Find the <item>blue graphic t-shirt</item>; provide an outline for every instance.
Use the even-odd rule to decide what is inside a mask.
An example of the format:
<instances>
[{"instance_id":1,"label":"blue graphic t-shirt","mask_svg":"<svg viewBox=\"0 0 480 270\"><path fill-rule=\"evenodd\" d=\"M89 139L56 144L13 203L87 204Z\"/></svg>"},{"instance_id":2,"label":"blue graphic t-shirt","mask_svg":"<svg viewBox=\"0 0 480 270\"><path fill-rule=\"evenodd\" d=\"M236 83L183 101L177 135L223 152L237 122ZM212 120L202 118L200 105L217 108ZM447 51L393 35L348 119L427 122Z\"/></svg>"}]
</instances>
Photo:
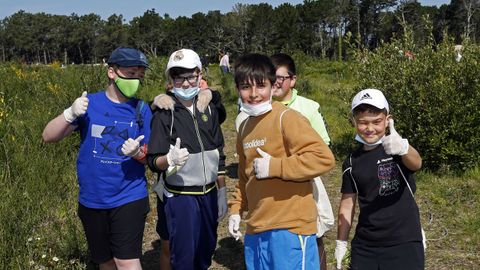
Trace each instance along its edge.
<instances>
[{"instance_id":1,"label":"blue graphic t-shirt","mask_svg":"<svg viewBox=\"0 0 480 270\"><path fill-rule=\"evenodd\" d=\"M79 202L86 207L100 209L114 208L147 196L147 189L144 165L128 156L124 156L121 151L123 143L129 138L135 139L141 135L145 136L140 145L146 144L149 140L150 132L151 111L148 105L139 106L141 118L137 113L137 104L141 101L133 98L124 103L114 103L106 96L106 92L102 91L94 94L88 94L89 104L86 114L76 120L73 124L78 126L81 136L81 142L77 162L77 173L80 190L79 195Z\"/></svg>"}]
</instances>

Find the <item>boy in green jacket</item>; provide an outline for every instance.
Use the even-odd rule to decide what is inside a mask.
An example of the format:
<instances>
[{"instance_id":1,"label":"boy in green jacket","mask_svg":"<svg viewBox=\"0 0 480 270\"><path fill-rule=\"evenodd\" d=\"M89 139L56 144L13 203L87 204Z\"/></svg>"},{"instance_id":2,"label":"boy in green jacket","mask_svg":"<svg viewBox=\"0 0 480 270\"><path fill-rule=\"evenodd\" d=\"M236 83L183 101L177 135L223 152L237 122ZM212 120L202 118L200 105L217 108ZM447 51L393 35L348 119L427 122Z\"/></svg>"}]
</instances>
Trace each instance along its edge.
<instances>
[{"instance_id":1,"label":"boy in green jacket","mask_svg":"<svg viewBox=\"0 0 480 270\"><path fill-rule=\"evenodd\" d=\"M322 138L326 145L330 145L330 140L323 117L319 110L320 106L317 102L299 95L295 87L297 77L296 72L296 67L293 59L289 55L282 53L277 53L270 57L276 69L276 81L273 90L273 97L282 103L286 106L299 112L308 119L313 128ZM327 269L326 260L326 254L323 242L323 235L334 226L334 216L327 192L320 177L315 177L313 183L314 193L314 197L317 207L318 216L317 225L317 242L319 253L321 269Z\"/></svg>"}]
</instances>

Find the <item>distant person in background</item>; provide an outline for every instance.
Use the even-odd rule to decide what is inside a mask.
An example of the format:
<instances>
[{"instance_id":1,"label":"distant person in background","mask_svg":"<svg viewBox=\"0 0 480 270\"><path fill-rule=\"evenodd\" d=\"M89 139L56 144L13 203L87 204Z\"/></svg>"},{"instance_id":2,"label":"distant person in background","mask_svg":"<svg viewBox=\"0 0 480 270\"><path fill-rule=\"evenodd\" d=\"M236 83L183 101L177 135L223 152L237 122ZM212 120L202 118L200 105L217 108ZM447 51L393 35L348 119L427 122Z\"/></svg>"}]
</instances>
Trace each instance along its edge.
<instances>
[{"instance_id":1,"label":"distant person in background","mask_svg":"<svg viewBox=\"0 0 480 270\"><path fill-rule=\"evenodd\" d=\"M299 95L295 86L297 77L295 64L293 59L289 55L282 53L278 53L270 57L276 69L276 81L273 90L273 98L279 101L288 107L299 112L308 119L312 127L321 137L326 144L330 146L330 140L323 117L319 110L320 106L317 102ZM327 269L326 261L326 253L323 241L323 235L333 227L335 219L329 198L320 176L313 178L313 193L317 208L318 215L317 226L317 242L321 267L322 270Z\"/></svg>"},{"instance_id":2,"label":"distant person in background","mask_svg":"<svg viewBox=\"0 0 480 270\"><path fill-rule=\"evenodd\" d=\"M204 72L204 79L202 80L208 81L209 77L209 56L210 55L206 54L205 55L201 57L201 61Z\"/></svg>"},{"instance_id":3,"label":"distant person in background","mask_svg":"<svg viewBox=\"0 0 480 270\"><path fill-rule=\"evenodd\" d=\"M230 65L229 58L229 54L227 51L226 53L222 53L219 65L221 70L222 75L230 72Z\"/></svg>"},{"instance_id":4,"label":"distant person in background","mask_svg":"<svg viewBox=\"0 0 480 270\"><path fill-rule=\"evenodd\" d=\"M456 54L455 58L456 62L460 62L462 58L462 54L461 54L463 49L463 45L455 45L454 48L454 50Z\"/></svg>"},{"instance_id":5,"label":"distant person in background","mask_svg":"<svg viewBox=\"0 0 480 270\"><path fill-rule=\"evenodd\" d=\"M79 186L78 211L86 236L92 261L98 263L101 270L141 270L140 260L146 215L150 211L145 173L146 155L146 144L150 136L151 111L143 101L134 97L144 76L148 63L144 54L137 49L120 47L113 51L108 61L107 75L109 80L106 90L92 94L85 92L73 102L72 106L47 124L42 135L44 142L58 142L75 131L80 131L80 146L77 162L77 173Z\"/></svg>"}]
</instances>

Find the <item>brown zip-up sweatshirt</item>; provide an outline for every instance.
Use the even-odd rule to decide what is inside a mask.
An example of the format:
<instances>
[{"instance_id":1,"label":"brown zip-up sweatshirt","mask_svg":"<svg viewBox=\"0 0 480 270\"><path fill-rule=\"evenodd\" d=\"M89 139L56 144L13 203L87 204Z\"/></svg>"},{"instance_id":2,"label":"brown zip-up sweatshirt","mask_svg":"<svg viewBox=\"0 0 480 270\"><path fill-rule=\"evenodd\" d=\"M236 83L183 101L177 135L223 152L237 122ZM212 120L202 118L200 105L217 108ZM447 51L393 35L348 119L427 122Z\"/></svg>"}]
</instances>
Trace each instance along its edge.
<instances>
[{"instance_id":1,"label":"brown zip-up sweatshirt","mask_svg":"<svg viewBox=\"0 0 480 270\"><path fill-rule=\"evenodd\" d=\"M335 162L333 154L318 134L311 126L307 119L297 112L286 107L278 102L273 102L271 111L263 115L248 118L240 127L236 145L239 158L238 176L239 180L232 198L229 202L230 214L240 214L249 211L245 219L248 234L257 233L275 229L286 229L293 233L305 235L316 233L317 210L312 194L312 187L311 180L315 177L325 173L334 167ZM259 148L271 155L269 167L269 179L256 179L253 167L253 160L260 157L255 148Z\"/></svg>"}]
</instances>

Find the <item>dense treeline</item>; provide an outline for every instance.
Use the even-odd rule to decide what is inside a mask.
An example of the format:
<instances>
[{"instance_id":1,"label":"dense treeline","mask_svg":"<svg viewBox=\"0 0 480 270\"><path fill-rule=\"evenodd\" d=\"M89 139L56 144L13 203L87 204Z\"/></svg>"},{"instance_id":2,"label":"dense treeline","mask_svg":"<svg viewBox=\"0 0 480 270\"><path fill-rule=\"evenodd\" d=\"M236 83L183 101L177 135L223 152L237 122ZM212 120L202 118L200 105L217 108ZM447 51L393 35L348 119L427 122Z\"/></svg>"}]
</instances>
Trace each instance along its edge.
<instances>
[{"instance_id":1,"label":"dense treeline","mask_svg":"<svg viewBox=\"0 0 480 270\"><path fill-rule=\"evenodd\" d=\"M105 22L99 15L91 14L80 16L74 13L69 16L40 13L33 14L20 11L0 21L0 61L19 61L29 63L49 63L55 61L66 63L99 63L118 45L136 46L152 56L165 55L178 47L190 47L203 54L210 54L212 62L219 51L226 50L235 55L245 52L258 51L269 53L282 50L288 52L301 51L309 55L324 58L344 59L344 40L347 35L359 46L374 48L383 40L388 42L393 37L401 34L406 25L412 26L414 37L421 43L427 34L424 17L432 22L435 41L440 43L445 33L455 37L457 43L467 37L476 42L479 36L480 28L475 27L480 21L480 12L476 12L480 5L479 0L452 0L451 4L438 7L424 7L415 0L305 0L303 4L294 6L286 3L274 8L265 2L257 5L236 4L230 13L222 14L218 10L194 14L190 17L171 18L168 14L161 15L154 9L146 11L142 16L134 17L128 24L121 15L113 14Z\"/></svg>"}]
</instances>

